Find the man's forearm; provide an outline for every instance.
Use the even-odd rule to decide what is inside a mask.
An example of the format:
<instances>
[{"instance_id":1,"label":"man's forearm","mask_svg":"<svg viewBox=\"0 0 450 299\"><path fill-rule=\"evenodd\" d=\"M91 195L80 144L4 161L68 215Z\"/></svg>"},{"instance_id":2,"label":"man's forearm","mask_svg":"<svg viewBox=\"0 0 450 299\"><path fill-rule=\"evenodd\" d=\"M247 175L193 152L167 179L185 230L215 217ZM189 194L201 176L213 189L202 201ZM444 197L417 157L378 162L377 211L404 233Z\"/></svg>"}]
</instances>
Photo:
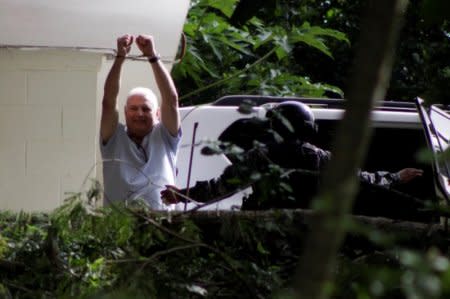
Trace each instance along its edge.
<instances>
[{"instance_id":1,"label":"man's forearm","mask_svg":"<svg viewBox=\"0 0 450 299\"><path fill-rule=\"evenodd\" d=\"M161 94L162 100L166 104L178 106L178 96L176 88L171 76L169 72L165 67L161 60L151 63L152 68L158 88Z\"/></svg>"},{"instance_id":2,"label":"man's forearm","mask_svg":"<svg viewBox=\"0 0 450 299\"><path fill-rule=\"evenodd\" d=\"M102 113L100 129L100 133L103 143L106 143L113 134L117 126L118 120L117 98L120 86L120 75L122 66L124 59L123 57L116 58L110 71L105 82L104 89L104 95L102 103Z\"/></svg>"},{"instance_id":3,"label":"man's forearm","mask_svg":"<svg viewBox=\"0 0 450 299\"><path fill-rule=\"evenodd\" d=\"M116 57L112 66L105 81L104 90L103 107L107 106L109 108L115 108L120 87L120 81L122 65L125 59L124 57Z\"/></svg>"},{"instance_id":4,"label":"man's forearm","mask_svg":"<svg viewBox=\"0 0 450 299\"><path fill-rule=\"evenodd\" d=\"M154 62L150 62L152 67L156 83L161 94L161 120L163 124L168 130L172 136L176 136L179 132L180 124L178 106L178 95L176 90L175 85L168 71L160 60Z\"/></svg>"}]
</instances>

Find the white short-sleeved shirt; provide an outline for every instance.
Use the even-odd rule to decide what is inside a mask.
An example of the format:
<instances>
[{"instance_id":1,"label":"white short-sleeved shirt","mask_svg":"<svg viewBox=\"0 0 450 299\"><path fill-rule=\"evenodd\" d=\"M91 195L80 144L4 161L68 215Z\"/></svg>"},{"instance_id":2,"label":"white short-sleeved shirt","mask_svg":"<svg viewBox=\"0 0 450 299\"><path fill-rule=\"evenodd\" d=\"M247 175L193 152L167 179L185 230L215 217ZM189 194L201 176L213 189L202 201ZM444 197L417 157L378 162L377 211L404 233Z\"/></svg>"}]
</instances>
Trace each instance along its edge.
<instances>
[{"instance_id":1,"label":"white short-sleeved shirt","mask_svg":"<svg viewBox=\"0 0 450 299\"><path fill-rule=\"evenodd\" d=\"M181 137L181 128L175 137L171 135L167 129L161 123L157 123L149 134L145 136L140 146L130 139L125 126L119 123L116 130L106 144L100 143L101 152L103 160L104 198L104 204L111 202L136 199L141 198L145 200L152 209L163 210L168 208L162 202L160 196L160 191L164 189L166 184L175 185L176 167L176 162L178 147Z\"/></svg>"}]
</instances>

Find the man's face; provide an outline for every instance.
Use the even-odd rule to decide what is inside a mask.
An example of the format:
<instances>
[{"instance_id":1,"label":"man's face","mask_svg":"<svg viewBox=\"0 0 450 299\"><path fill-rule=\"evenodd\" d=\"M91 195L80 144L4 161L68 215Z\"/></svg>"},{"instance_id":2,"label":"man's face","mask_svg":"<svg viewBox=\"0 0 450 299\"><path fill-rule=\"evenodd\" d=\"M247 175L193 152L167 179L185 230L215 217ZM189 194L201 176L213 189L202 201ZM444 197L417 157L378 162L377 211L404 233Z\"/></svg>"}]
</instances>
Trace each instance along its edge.
<instances>
[{"instance_id":1,"label":"man's face","mask_svg":"<svg viewBox=\"0 0 450 299\"><path fill-rule=\"evenodd\" d=\"M157 111L152 107L151 102L141 95L133 95L128 98L127 103L125 107L125 117L126 121L127 129L130 135L142 138L151 131L158 117Z\"/></svg>"}]
</instances>

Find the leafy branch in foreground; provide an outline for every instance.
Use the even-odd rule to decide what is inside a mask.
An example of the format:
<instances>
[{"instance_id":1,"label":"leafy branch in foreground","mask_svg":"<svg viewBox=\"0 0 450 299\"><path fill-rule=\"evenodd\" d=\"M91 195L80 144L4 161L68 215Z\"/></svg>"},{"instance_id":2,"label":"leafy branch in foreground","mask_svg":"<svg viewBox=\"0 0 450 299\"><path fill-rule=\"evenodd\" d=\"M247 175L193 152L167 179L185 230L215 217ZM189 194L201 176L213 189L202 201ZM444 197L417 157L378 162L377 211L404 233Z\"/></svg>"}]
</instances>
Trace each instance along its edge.
<instances>
[{"instance_id":1,"label":"leafy branch in foreground","mask_svg":"<svg viewBox=\"0 0 450 299\"><path fill-rule=\"evenodd\" d=\"M289 294L291 281L306 234L315 214L304 211L215 212L198 212L191 214L174 214L150 212L140 205L119 205L98 209L88 205L81 194L73 196L61 207L49 214L35 214L0 212L0 291L4 298L245 298L268 298L277 294ZM341 250L336 272L338 280L332 289L334 298L446 298L450 292L447 286L450 275L449 262L446 255L449 241L440 237L442 228L431 229L425 224L403 224L393 221L356 217L351 226L351 236Z\"/></svg>"}]
</instances>

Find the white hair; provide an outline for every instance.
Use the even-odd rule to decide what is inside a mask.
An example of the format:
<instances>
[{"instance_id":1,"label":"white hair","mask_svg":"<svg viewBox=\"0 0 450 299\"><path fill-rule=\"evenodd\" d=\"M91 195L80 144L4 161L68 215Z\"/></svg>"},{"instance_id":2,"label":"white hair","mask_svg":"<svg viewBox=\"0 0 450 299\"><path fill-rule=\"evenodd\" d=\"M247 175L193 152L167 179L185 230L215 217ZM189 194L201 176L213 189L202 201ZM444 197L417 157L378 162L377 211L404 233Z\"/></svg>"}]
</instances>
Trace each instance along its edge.
<instances>
[{"instance_id":1,"label":"white hair","mask_svg":"<svg viewBox=\"0 0 450 299\"><path fill-rule=\"evenodd\" d=\"M158 102L157 98L153 91L151 89L144 87L136 87L132 89L131 89L129 93L128 92L127 102L129 98L136 95L142 96L147 100L149 101L151 105L154 110L157 110L159 105Z\"/></svg>"}]
</instances>

